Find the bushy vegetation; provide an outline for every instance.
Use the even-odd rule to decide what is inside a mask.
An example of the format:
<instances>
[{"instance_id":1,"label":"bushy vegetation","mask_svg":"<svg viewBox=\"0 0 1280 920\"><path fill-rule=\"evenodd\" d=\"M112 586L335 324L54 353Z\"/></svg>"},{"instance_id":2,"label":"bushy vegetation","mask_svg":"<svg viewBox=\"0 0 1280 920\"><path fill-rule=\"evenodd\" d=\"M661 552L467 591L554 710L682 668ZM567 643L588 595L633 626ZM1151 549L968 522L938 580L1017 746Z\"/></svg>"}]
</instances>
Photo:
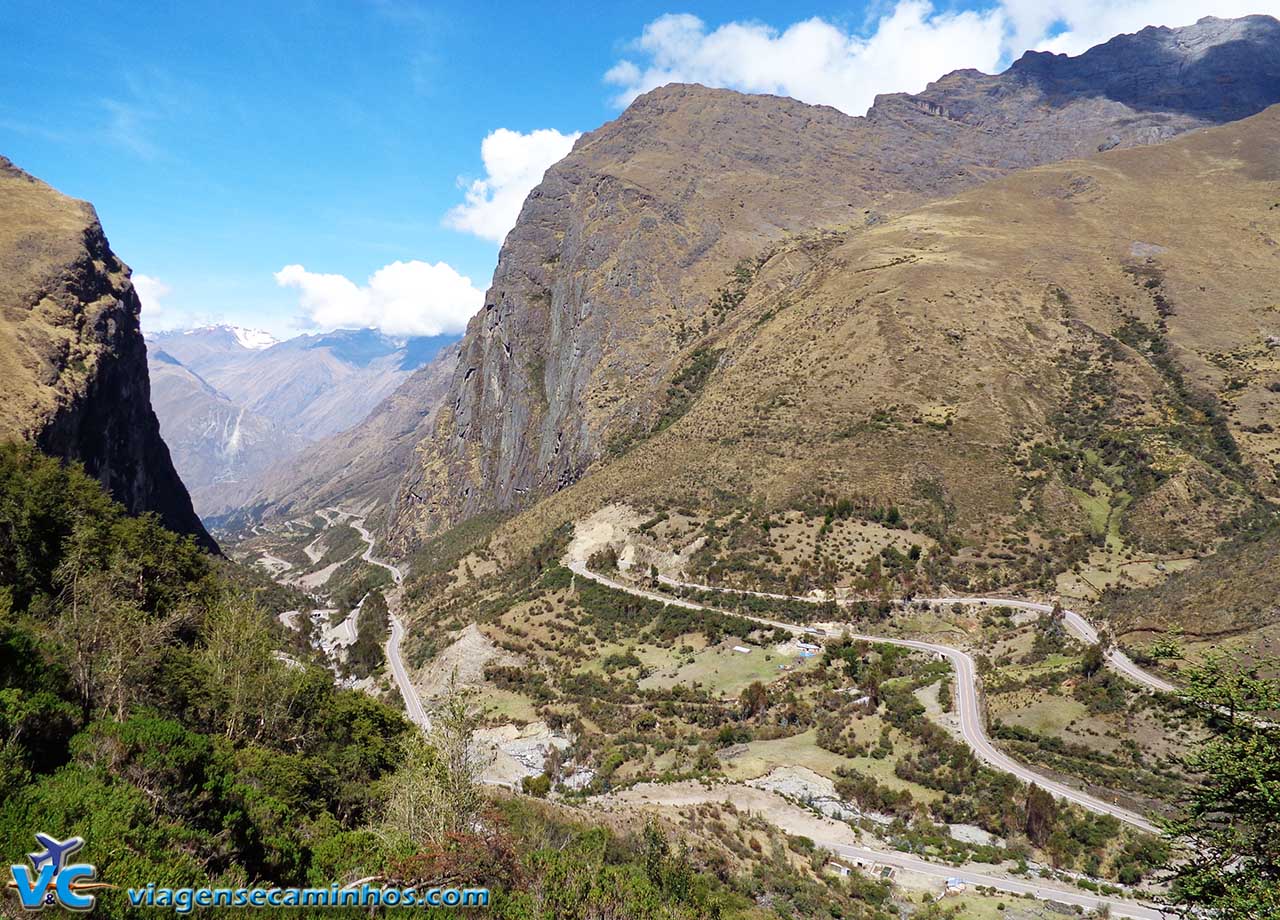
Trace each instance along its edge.
<instances>
[{"instance_id":1,"label":"bushy vegetation","mask_svg":"<svg viewBox=\"0 0 1280 920\"><path fill-rule=\"evenodd\" d=\"M1208 717L1212 734L1189 758L1187 766L1201 779L1185 796L1180 814L1167 825L1168 833L1186 857L1174 865L1174 892L1180 914L1189 917L1211 916L1234 920L1280 916L1280 753L1280 729L1273 720L1280 709L1280 680L1274 677L1277 661L1265 663L1269 673L1240 667L1216 657L1192 672L1183 699Z\"/></svg>"},{"instance_id":2,"label":"bushy vegetation","mask_svg":"<svg viewBox=\"0 0 1280 920\"><path fill-rule=\"evenodd\" d=\"M347 651L347 668L355 678L365 678L382 668L385 661L384 645L390 635L390 612L382 591L374 589L363 600L356 621L357 638Z\"/></svg>"},{"instance_id":3,"label":"bushy vegetation","mask_svg":"<svg viewBox=\"0 0 1280 920\"><path fill-rule=\"evenodd\" d=\"M686 413L702 390L719 359L720 351L706 347L700 347L692 352L686 362L672 379L667 392L667 404L654 424L653 433L665 430Z\"/></svg>"},{"instance_id":4,"label":"bushy vegetation","mask_svg":"<svg viewBox=\"0 0 1280 920\"><path fill-rule=\"evenodd\" d=\"M1280 528L1272 519L1237 534L1221 546L1216 553L1190 569L1172 574L1166 581L1148 588L1109 592L1102 600L1106 617L1118 637L1139 630L1152 630L1157 636L1142 641L1155 644L1160 652L1160 635L1213 636L1261 627L1271 622L1274 598L1280 595ZM1161 653L1158 657L1177 657Z\"/></svg>"},{"instance_id":5,"label":"bushy vegetation","mask_svg":"<svg viewBox=\"0 0 1280 920\"><path fill-rule=\"evenodd\" d=\"M129 517L82 473L20 446L0 447L0 844L15 859L34 848L34 831L83 836L102 881L125 886L331 885L368 877L387 885L478 884L493 889L489 915L499 918L750 918L809 916L833 906L844 917L884 920L887 890L798 871L779 848L736 860L724 844L690 846L655 825L642 832L613 832L581 823L528 800L491 801L479 785L470 741L477 718L464 694L453 692L435 714L431 736L416 733L399 714L366 695L336 688L328 672L304 661L279 661L275 624L220 564L148 517ZM364 599L360 633L371 649L388 613L380 591ZM546 548L519 569L520 577L538 583L554 555ZM122 898L104 891L96 909L100 916L128 917ZM356 916L350 912L298 910L295 916ZM545 795L550 778L529 791Z\"/></svg>"},{"instance_id":6,"label":"bushy vegetation","mask_svg":"<svg viewBox=\"0 0 1280 920\"><path fill-rule=\"evenodd\" d=\"M0 457L0 847L14 856L32 850L34 831L83 836L105 882L195 884L246 879L293 885L320 877L329 884L323 853L374 815L376 786L396 765L407 726L401 716L363 695L337 689L319 667L287 667L276 659L269 618L188 539L166 532L152 517L129 517L85 475L24 447L3 446ZM99 912L112 917L123 907L103 897Z\"/></svg>"},{"instance_id":7,"label":"bushy vegetation","mask_svg":"<svg viewBox=\"0 0 1280 920\"><path fill-rule=\"evenodd\" d=\"M322 557L313 565L318 568L345 561L364 550L365 544L358 531L352 525L339 523L329 527L324 533L323 545L324 551Z\"/></svg>"}]
</instances>

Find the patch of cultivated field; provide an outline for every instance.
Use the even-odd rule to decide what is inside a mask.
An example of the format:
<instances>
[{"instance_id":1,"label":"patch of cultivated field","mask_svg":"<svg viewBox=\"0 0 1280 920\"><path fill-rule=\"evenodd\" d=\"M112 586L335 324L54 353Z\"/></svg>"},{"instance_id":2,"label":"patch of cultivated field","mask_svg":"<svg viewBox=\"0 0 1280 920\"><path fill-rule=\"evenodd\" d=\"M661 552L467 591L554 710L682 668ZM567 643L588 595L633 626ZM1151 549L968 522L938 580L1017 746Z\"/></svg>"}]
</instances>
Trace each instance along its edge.
<instances>
[{"instance_id":1,"label":"patch of cultivated field","mask_svg":"<svg viewBox=\"0 0 1280 920\"><path fill-rule=\"evenodd\" d=\"M1018 703L1005 697L1016 697L1017 694L1001 695L1000 711L996 714L1007 724L1023 727L1044 735L1062 735L1067 732L1068 726L1079 721L1087 721L1089 717L1088 709L1084 704L1072 698L1038 696L1030 698L1030 702Z\"/></svg>"},{"instance_id":2,"label":"patch of cultivated field","mask_svg":"<svg viewBox=\"0 0 1280 920\"><path fill-rule=\"evenodd\" d=\"M1019 680L1023 680L1046 673L1060 670L1077 664L1079 660L1079 655L1057 654L1051 654L1041 661L1025 664L1010 664L1002 668L1002 674Z\"/></svg>"},{"instance_id":3,"label":"patch of cultivated field","mask_svg":"<svg viewBox=\"0 0 1280 920\"><path fill-rule=\"evenodd\" d=\"M1044 907L1043 903L1009 894L983 895L967 891L960 894L946 896L942 903L950 910L954 909L960 912L956 915L969 920L1042 920L1042 918L1063 916ZM941 884L931 879L932 885L925 885L926 889L940 890Z\"/></svg>"},{"instance_id":4,"label":"patch of cultivated field","mask_svg":"<svg viewBox=\"0 0 1280 920\"><path fill-rule=\"evenodd\" d=\"M506 690L487 686L478 693L475 703L485 720L495 722L532 722L538 718L535 705L531 700L519 694Z\"/></svg>"},{"instance_id":5,"label":"patch of cultivated field","mask_svg":"<svg viewBox=\"0 0 1280 920\"><path fill-rule=\"evenodd\" d=\"M823 749L817 745L815 729L794 736L764 741L754 741L742 746L742 750L734 749L721 757L726 776L732 781L743 781L765 775L777 767L788 766L801 766L832 779L836 778L836 768L849 765L849 759Z\"/></svg>"},{"instance_id":6,"label":"patch of cultivated field","mask_svg":"<svg viewBox=\"0 0 1280 920\"><path fill-rule=\"evenodd\" d=\"M1119 551L1094 549L1080 570L1062 572L1057 579L1057 592L1065 598L1095 600L1108 587L1142 587L1158 584L1170 574L1183 570L1195 564L1195 560L1183 557L1167 558L1135 557L1131 550L1123 549Z\"/></svg>"},{"instance_id":7,"label":"patch of cultivated field","mask_svg":"<svg viewBox=\"0 0 1280 920\"><path fill-rule=\"evenodd\" d=\"M892 790L908 790L917 801L932 801L940 797L942 793L896 777L894 770L895 755L882 758L867 756L848 758L818 747L816 729L785 738L755 741L721 754L721 764L727 778L733 781L744 781L765 775L779 767L804 767L830 779L838 779L837 769L841 768L872 777ZM868 738L878 736L880 720L871 718L865 720ZM905 753L906 746L903 738L895 737L895 753Z\"/></svg>"},{"instance_id":8,"label":"patch of cultivated field","mask_svg":"<svg viewBox=\"0 0 1280 920\"><path fill-rule=\"evenodd\" d=\"M735 639L729 639L716 645L695 653L690 661L654 671L639 684L643 689L667 689L677 685L700 686L716 696L727 698L735 697L753 682L769 683L787 673L814 668L818 659L800 659L793 646L758 646ZM750 648L748 654L734 651L735 645Z\"/></svg>"}]
</instances>

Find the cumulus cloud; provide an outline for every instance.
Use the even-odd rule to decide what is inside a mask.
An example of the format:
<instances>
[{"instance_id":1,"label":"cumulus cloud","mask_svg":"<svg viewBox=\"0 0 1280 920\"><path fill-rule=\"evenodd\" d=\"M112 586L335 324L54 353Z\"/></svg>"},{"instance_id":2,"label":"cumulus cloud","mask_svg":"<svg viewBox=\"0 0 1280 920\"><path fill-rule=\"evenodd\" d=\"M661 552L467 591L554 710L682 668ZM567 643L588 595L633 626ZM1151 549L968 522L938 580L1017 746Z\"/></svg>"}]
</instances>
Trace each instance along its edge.
<instances>
[{"instance_id":1,"label":"cumulus cloud","mask_svg":"<svg viewBox=\"0 0 1280 920\"><path fill-rule=\"evenodd\" d=\"M750 92L786 95L810 103L831 105L849 114L863 114L879 92L920 92L929 81L955 69L973 68L993 73L1028 48L1076 54L1116 34L1135 31L1147 25L1185 25L1207 14L1228 17L1254 12L1280 13L1280 0L1006 0L973 12L940 9L925 0L901 0L864 33L851 32L815 17L781 29L758 22L731 22L710 30L696 15L671 13L649 22L631 46L631 54L608 70L604 81L619 88L614 102L622 107L647 90L672 82L693 82Z\"/></svg>"},{"instance_id":2,"label":"cumulus cloud","mask_svg":"<svg viewBox=\"0 0 1280 920\"><path fill-rule=\"evenodd\" d=\"M149 319L157 317L166 311L161 301L171 293L171 287L156 277L140 273L133 273L132 278L133 286L139 298L143 312Z\"/></svg>"},{"instance_id":3,"label":"cumulus cloud","mask_svg":"<svg viewBox=\"0 0 1280 920\"><path fill-rule=\"evenodd\" d=\"M166 301L172 290L171 286L158 278L147 274L135 272L132 276L132 283L141 303L141 313L140 322L148 332L161 332L184 327L192 321L186 311L172 307Z\"/></svg>"},{"instance_id":4,"label":"cumulus cloud","mask_svg":"<svg viewBox=\"0 0 1280 920\"><path fill-rule=\"evenodd\" d=\"M541 180L547 168L567 154L581 133L564 134L554 129L540 129L526 133L500 128L486 136L481 145L481 155L486 174L485 178L472 181L465 189L465 202L451 209L444 220L447 226L500 243L515 223L524 200L528 194Z\"/></svg>"},{"instance_id":5,"label":"cumulus cloud","mask_svg":"<svg viewBox=\"0 0 1280 920\"><path fill-rule=\"evenodd\" d=\"M300 307L311 325L320 329L373 328L392 336L428 336L461 332L483 302L483 292L472 285L471 280L443 262L432 264L415 260L407 262L396 261L373 273L364 285L358 285L343 275L310 272L299 264L287 265L273 275L278 285L298 289Z\"/></svg>"},{"instance_id":6,"label":"cumulus cloud","mask_svg":"<svg viewBox=\"0 0 1280 920\"><path fill-rule=\"evenodd\" d=\"M850 113L863 113L878 92L922 90L929 79L960 66L992 67L998 62L1003 22L998 12L935 13L926 2L901 2L865 39L815 17L792 25L781 31L760 23L729 23L709 32L703 21L689 14L665 15L647 25L634 47L647 62L643 67L624 59L608 71L605 80L622 88L615 102L623 106L645 91L670 82L693 82L751 92L787 95L810 103L830 105Z\"/></svg>"}]
</instances>

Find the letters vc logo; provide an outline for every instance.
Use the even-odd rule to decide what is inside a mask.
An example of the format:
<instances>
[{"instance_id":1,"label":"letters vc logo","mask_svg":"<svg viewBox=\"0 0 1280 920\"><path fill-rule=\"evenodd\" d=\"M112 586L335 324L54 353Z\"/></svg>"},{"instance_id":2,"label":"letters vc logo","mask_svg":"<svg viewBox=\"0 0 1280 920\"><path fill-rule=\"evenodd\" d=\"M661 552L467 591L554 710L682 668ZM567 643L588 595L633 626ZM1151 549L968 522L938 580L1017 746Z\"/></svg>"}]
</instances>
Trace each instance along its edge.
<instances>
[{"instance_id":1,"label":"letters vc logo","mask_svg":"<svg viewBox=\"0 0 1280 920\"><path fill-rule=\"evenodd\" d=\"M32 866L11 865L12 888L16 888L22 907L27 910L41 910L47 905L56 905L72 911L90 911L94 905L95 896L85 891L111 886L95 883L96 869L92 864L68 864L67 859L84 846L84 838L74 837L62 842L46 834L36 833L36 841L44 850L28 854Z\"/></svg>"}]
</instances>

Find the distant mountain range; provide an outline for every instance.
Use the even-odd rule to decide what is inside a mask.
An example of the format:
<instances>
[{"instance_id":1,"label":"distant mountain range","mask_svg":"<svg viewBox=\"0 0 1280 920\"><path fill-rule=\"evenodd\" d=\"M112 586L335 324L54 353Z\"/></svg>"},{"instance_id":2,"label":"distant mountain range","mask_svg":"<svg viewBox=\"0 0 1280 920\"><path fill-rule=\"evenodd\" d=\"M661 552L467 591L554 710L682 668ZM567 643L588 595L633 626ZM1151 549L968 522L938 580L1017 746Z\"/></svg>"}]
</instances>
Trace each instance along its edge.
<instances>
[{"instance_id":1,"label":"distant mountain range","mask_svg":"<svg viewBox=\"0 0 1280 920\"><path fill-rule=\"evenodd\" d=\"M153 404L179 473L190 490L197 512L203 517L225 511L229 495L239 495L260 472L297 454L309 444L351 428L452 339L448 337L394 339L368 329L305 335L281 342L264 332L224 324L147 336Z\"/></svg>"}]
</instances>

